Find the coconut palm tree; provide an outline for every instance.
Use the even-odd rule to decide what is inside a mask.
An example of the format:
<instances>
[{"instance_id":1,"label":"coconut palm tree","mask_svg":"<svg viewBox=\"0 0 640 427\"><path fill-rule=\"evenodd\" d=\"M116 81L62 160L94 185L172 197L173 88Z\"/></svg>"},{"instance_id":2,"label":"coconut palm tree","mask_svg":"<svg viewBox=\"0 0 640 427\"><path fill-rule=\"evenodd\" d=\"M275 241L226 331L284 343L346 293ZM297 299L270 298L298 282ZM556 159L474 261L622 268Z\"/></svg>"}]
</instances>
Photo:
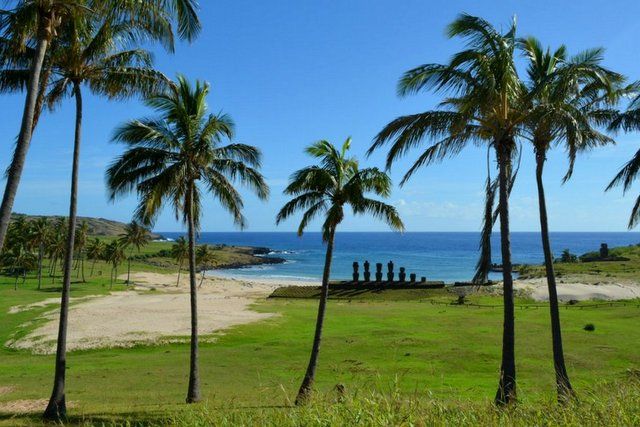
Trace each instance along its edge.
<instances>
[{"instance_id":1,"label":"coconut palm tree","mask_svg":"<svg viewBox=\"0 0 640 427\"><path fill-rule=\"evenodd\" d=\"M176 286L179 286L180 280L180 275L184 259L188 256L188 246L187 242L183 236L180 236L172 246L171 251L171 255L178 263L178 273Z\"/></svg>"},{"instance_id":2,"label":"coconut palm tree","mask_svg":"<svg viewBox=\"0 0 640 427\"><path fill-rule=\"evenodd\" d=\"M126 284L130 284L130 275L131 259L133 255L133 251L135 248L139 254L142 247L146 246L150 240L150 234L148 229L136 221L133 221L126 225L124 233L120 235L120 240L123 250L129 249L127 276Z\"/></svg>"},{"instance_id":3,"label":"coconut palm tree","mask_svg":"<svg viewBox=\"0 0 640 427\"><path fill-rule=\"evenodd\" d=\"M567 57L564 45L552 52L549 48L545 50L537 39L530 37L520 42L521 48L528 60L527 74L532 114L525 127L527 137L533 145L536 161L536 177L540 216L541 233L549 295L553 354L558 398L562 403L574 395L565 364L556 283L550 239L543 179L543 172L548 151L556 144L563 144L569 156L569 170L565 177L565 181L570 178L577 153L598 146L614 142L611 138L599 132L596 127L614 114L606 104L609 99L616 99L610 89L622 82L623 77L602 67L603 49L586 50L572 58Z\"/></svg>"},{"instance_id":4,"label":"coconut palm tree","mask_svg":"<svg viewBox=\"0 0 640 427\"><path fill-rule=\"evenodd\" d=\"M622 130L626 132L636 131L640 130L640 94L640 81L630 85L630 88L635 91L635 95L627 107L625 111L619 113L610 123L609 130L616 131ZM632 158L619 171L606 188L606 192L616 187L622 186L624 194L629 191L640 174L640 150L638 150ZM640 221L640 195L635 200L627 225L629 229L635 228Z\"/></svg>"},{"instance_id":5,"label":"coconut palm tree","mask_svg":"<svg viewBox=\"0 0 640 427\"><path fill-rule=\"evenodd\" d=\"M88 224L86 220L84 220L77 229L76 232L74 243L76 254L76 269L78 270L76 274L76 278L81 277L81 281L85 284L84 263L85 253L84 253L87 243L89 228Z\"/></svg>"},{"instance_id":6,"label":"coconut palm tree","mask_svg":"<svg viewBox=\"0 0 640 427\"><path fill-rule=\"evenodd\" d=\"M340 149L324 140L307 147L306 153L318 160L319 164L298 170L291 176L289 184L284 192L293 198L282 207L275 220L278 224L300 211L304 211L298 230L300 237L313 219L323 215L322 237L327 246L322 281L322 287L311 354L306 372L296 398L296 404L303 404L309 399L315 379L315 374L321 341L329 286L329 282L336 229L343 219L345 206L350 206L355 214L370 214L384 221L394 230L403 231L404 226L395 208L378 200L367 198L367 192L383 197L388 197L391 192L391 180L387 175L376 168L360 169L355 158L347 156L351 143L351 138L347 138Z\"/></svg>"},{"instance_id":7,"label":"coconut palm tree","mask_svg":"<svg viewBox=\"0 0 640 427\"><path fill-rule=\"evenodd\" d=\"M517 45L515 20L504 33L498 31L488 22L478 17L462 14L448 26L448 37L462 37L466 43L466 48L453 56L448 64L426 64L405 72L398 85L398 95L404 96L431 89L446 96L437 110L399 117L387 125L376 137L369 153L392 141L387 157L387 167L426 139L432 141L405 175L401 183L406 183L419 168L457 154L470 143L488 145L495 151L498 167L498 196L503 274L504 313L502 355L499 384L495 399L497 404L506 404L516 399L515 335L513 285L508 198L512 185L513 160L518 149L516 141L529 114L525 88L517 73L513 57Z\"/></svg>"},{"instance_id":8,"label":"coconut palm tree","mask_svg":"<svg viewBox=\"0 0 640 427\"><path fill-rule=\"evenodd\" d=\"M129 34L136 29L129 20L122 22L109 20L99 21L92 19L75 19L61 26L59 30L60 34L50 53L51 81L46 97L47 103L51 109L69 95L74 98L76 110L69 212L69 229L65 252L64 273L59 336L57 353L63 353L67 350L65 341L68 304L75 240L82 121L83 113L83 99L82 90L84 86L95 94L112 99L123 99L138 94L147 95L167 85L167 80L164 75L152 69L150 54L143 50L122 48L120 44L124 40L126 44L129 39ZM54 390L46 411L54 419L59 408L64 407L64 381L57 377L54 381ZM65 375L64 371L57 368L59 378Z\"/></svg>"},{"instance_id":9,"label":"coconut palm tree","mask_svg":"<svg viewBox=\"0 0 640 427\"><path fill-rule=\"evenodd\" d=\"M93 277L95 265L97 261L104 258L104 254L105 246L104 242L98 238L94 238L87 246L87 256L92 262L90 273Z\"/></svg>"},{"instance_id":10,"label":"coconut palm tree","mask_svg":"<svg viewBox=\"0 0 640 427\"><path fill-rule=\"evenodd\" d=\"M188 229L189 269L191 304L191 354L189 384L186 401L190 403L200 400L198 365L198 330L195 246L196 232L199 228L203 192L208 193L219 202L224 209L231 213L236 224L242 228L245 224L242 198L233 185L233 181L237 180L246 185L262 199L268 198L268 188L257 169L260 165L260 153L255 147L234 143L227 145L220 144L224 138L232 139L234 134L232 121L226 114L214 115L208 113L206 98L209 92L209 85L198 81L193 86L182 76L178 76L177 83L164 93L149 98L146 103L158 112L158 118L134 120L118 128L115 133L114 140L127 145L127 150L112 163L107 171L107 183L112 199L136 191L140 201L134 216L143 224L151 226L163 206L170 203L177 218L181 216Z\"/></svg>"},{"instance_id":11,"label":"coconut palm tree","mask_svg":"<svg viewBox=\"0 0 640 427\"><path fill-rule=\"evenodd\" d=\"M211 246L207 244L203 244L198 246L196 250L196 263L199 267L201 271L201 277L200 282L198 286L199 288L202 286L205 276L206 269L209 264L213 261L213 254L211 250Z\"/></svg>"},{"instance_id":12,"label":"coconut palm tree","mask_svg":"<svg viewBox=\"0 0 640 427\"><path fill-rule=\"evenodd\" d=\"M52 232L50 223L46 217L40 217L32 222L31 227L31 238L35 247L37 247L38 255L38 290L41 290L42 278L42 269L43 259L45 252L45 245L47 245L50 239Z\"/></svg>"},{"instance_id":13,"label":"coconut palm tree","mask_svg":"<svg viewBox=\"0 0 640 427\"><path fill-rule=\"evenodd\" d=\"M42 88L48 80L48 71L43 69L48 48L57 36L60 25L84 17L120 18L135 23L136 30L130 33L148 40L160 41L170 52L174 48L172 22L177 23L178 36L191 41L200 31L200 23L197 16L197 0L141 0L136 2L115 0L18 0L12 10L1 10L0 19L0 38L8 42L2 50L11 54L0 57L0 67L4 68L8 59L29 49L31 53L29 61L29 72L26 80L22 79L21 84L15 85L26 88L25 105L15 151L7 175L7 180L0 209L0 250L3 245L13 206L35 123L43 102ZM57 419L67 411L63 407L58 415L53 411L47 411L44 417Z\"/></svg>"},{"instance_id":14,"label":"coconut palm tree","mask_svg":"<svg viewBox=\"0 0 640 427\"><path fill-rule=\"evenodd\" d=\"M111 264L110 285L110 291L113 287L113 283L117 280L117 271L118 267L125 258L124 250L120 241L119 240L115 240L110 243L106 245L103 253L104 255L104 259L106 262Z\"/></svg>"}]
</instances>

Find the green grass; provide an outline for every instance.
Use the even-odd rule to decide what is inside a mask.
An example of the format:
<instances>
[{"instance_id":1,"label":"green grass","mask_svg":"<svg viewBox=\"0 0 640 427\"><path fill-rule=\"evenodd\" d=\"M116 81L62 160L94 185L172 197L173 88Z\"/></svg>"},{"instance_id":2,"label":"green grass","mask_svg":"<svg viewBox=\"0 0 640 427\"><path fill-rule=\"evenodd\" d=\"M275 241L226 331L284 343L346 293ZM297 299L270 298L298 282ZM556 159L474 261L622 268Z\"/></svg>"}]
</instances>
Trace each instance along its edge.
<instances>
[{"instance_id":1,"label":"green grass","mask_svg":"<svg viewBox=\"0 0 640 427\"><path fill-rule=\"evenodd\" d=\"M610 255L628 258L628 261L606 261L584 262L567 263L557 262L554 264L556 275L562 280L563 277L580 280L590 283L612 281L633 282L637 282L640 275L640 246L636 246L616 247L609 250ZM545 271L544 266L537 265L535 266L526 266L520 270L520 276L523 278L545 277Z\"/></svg>"},{"instance_id":2,"label":"green grass","mask_svg":"<svg viewBox=\"0 0 640 427\"><path fill-rule=\"evenodd\" d=\"M266 417L276 425L280 419L290 420L285 425L305 424L315 413L279 409L271 416L262 406L287 406L294 395L306 365L313 332L317 301L312 299L269 299L256 304L256 310L278 314L268 320L235 328L218 337L218 341L201 344L202 391L206 402L191 413L183 404L187 385L188 345L180 344L72 352L68 355L67 398L77 405L69 413L82 417L108 420L176 417L173 421L189 426L194 416L205 426L212 420L243 420L248 424ZM355 407L327 411L327 419L344 420L357 407L366 413L371 409L369 401L356 400L374 392L379 400L397 394L400 407L406 399L414 399L428 411L432 399L447 407L461 403L471 408L484 407L486 412L497 385L502 323L501 298L488 295L474 295L468 301L482 306L457 306L448 304L457 298L443 289L418 296L411 293L384 292L366 297L330 300L317 378L317 387L321 396L331 396L335 384L344 384L350 396L356 394ZM629 370L640 369L640 354L637 350L640 334L637 321L640 316L640 301L598 308L585 302L561 310L568 368L575 387L580 392L603 386L603 382L623 381ZM554 396L548 309L519 298L516 312L519 395L525 407L542 409ZM33 355L3 347L0 351L0 386L14 387L12 392L0 396L0 401L46 398L49 394L53 375L53 357ZM0 339L3 343L16 333L23 334L35 326L21 327L47 310L37 309L17 314L6 314L10 307L59 296L59 284L37 291L33 277L15 292L12 278L0 278ZM73 283L73 297L108 293L108 279L102 276L85 284ZM33 423L37 418L3 418L8 425ZM593 333L582 330L586 323L593 323L597 329ZM637 385L629 385L634 391L634 406L637 402Z\"/></svg>"}]
</instances>

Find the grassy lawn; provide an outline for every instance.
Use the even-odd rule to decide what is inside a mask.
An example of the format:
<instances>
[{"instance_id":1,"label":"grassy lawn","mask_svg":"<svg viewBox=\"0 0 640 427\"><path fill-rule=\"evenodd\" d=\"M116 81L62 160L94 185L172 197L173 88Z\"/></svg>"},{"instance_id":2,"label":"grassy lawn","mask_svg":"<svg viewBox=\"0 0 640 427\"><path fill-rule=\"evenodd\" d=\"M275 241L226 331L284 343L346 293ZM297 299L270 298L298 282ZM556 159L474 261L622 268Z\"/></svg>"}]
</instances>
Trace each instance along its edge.
<instances>
[{"instance_id":1,"label":"grassy lawn","mask_svg":"<svg viewBox=\"0 0 640 427\"><path fill-rule=\"evenodd\" d=\"M379 294L374 298L341 299L330 301L317 379L321 395L329 395L337 383L345 385L348 394L364 393L373 390L453 403L459 400L486 404L493 396L497 382L500 353L502 310L498 307L461 307L447 304L456 296L440 290L429 294L405 294L406 299ZM313 332L317 301L308 299L268 299L257 303L256 310L279 314L268 320L235 328L201 346L202 391L207 405L213 407L233 405L254 407L288 405L293 397L305 368ZM188 370L188 344L72 352L68 356L67 399L75 404L70 414L107 418L136 414L151 417L183 410ZM610 381L624 380L630 370L640 370L640 353L636 350L640 338L640 301L600 308L586 302L561 310L568 368L575 387L579 391ZM529 301L519 299L517 313L517 354L520 400L532 403L552 400L554 388L547 306L526 308ZM3 346L0 350L0 386L11 387L12 391L0 396L0 401L48 398L53 376L53 357L32 355L26 352L10 350ZM4 343L16 333L23 334L34 326L20 326L35 319L47 309L41 308L15 314L7 314L10 307L59 296L59 283L37 292L34 278L14 292L12 278L1 277L0 282L0 340ZM102 277L73 285L73 297L108 293L108 273L106 269ZM500 306L500 297L478 295L469 298L470 302L493 306ZM7 426L19 422L30 424L36 418L4 419ZM582 330L587 322L596 325L594 333ZM151 266L161 271L172 270ZM142 269L136 262L134 270Z\"/></svg>"},{"instance_id":2,"label":"grassy lawn","mask_svg":"<svg viewBox=\"0 0 640 427\"><path fill-rule=\"evenodd\" d=\"M609 252L611 256L615 256L629 258L625 261L609 261L575 262L570 263L562 262L557 262L554 264L556 274L560 279L569 276L573 279L582 280L588 283L607 281L634 282L637 283L640 278L640 245L632 246L611 248ZM520 275L522 278L545 277L545 273L544 266L527 266L520 269ZM585 254L586 255L595 255L595 253Z\"/></svg>"}]
</instances>

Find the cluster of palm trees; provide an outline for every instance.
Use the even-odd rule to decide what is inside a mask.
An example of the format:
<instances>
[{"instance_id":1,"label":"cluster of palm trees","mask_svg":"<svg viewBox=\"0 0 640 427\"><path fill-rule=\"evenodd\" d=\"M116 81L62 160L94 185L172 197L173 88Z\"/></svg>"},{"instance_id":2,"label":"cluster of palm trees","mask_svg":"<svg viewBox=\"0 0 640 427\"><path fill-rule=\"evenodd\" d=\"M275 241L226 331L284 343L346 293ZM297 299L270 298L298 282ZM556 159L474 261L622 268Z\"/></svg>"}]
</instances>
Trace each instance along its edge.
<instances>
[{"instance_id":1,"label":"cluster of palm trees","mask_svg":"<svg viewBox=\"0 0 640 427\"><path fill-rule=\"evenodd\" d=\"M68 219L63 217L52 220L46 217L38 217L30 219L23 215L18 215L11 221L4 247L0 255L0 266L6 274L15 276L14 288L21 277L23 284L29 271L37 271L38 290L42 289L43 269L48 268L47 273L53 284L56 279L60 260L64 258ZM129 278L130 266L134 250L138 251L150 241L150 232L135 221L127 225L124 232L116 239L108 243L103 239L97 237L89 241L89 227L87 221L83 221L76 228L74 240L76 241L72 270L81 283L85 283L85 260L91 261L89 277L93 277L96 263L101 260L111 266L110 287L112 287L117 278L117 269L126 258L129 266L126 283L130 283ZM128 251L129 255L124 254Z\"/></svg>"},{"instance_id":2,"label":"cluster of palm trees","mask_svg":"<svg viewBox=\"0 0 640 427\"><path fill-rule=\"evenodd\" d=\"M512 270L509 225L509 198L518 170L514 163L522 154L521 144L531 144L535 157L541 231L549 293L553 351L558 399L564 402L574 394L564 361L556 287L543 182L543 171L548 151L555 147L565 148L570 164L564 180L571 178L577 153L615 142L606 131L640 129L640 101L637 83L627 84L625 77L603 66L603 49L590 49L570 57L564 45L555 50L543 48L537 38L517 38L515 19L506 32L497 31L488 21L463 13L447 27L449 36L462 38L466 44L465 49L453 55L448 63L422 65L406 72L398 83L398 95L405 96L429 90L442 95L442 100L436 109L395 119L377 135L369 153L389 144L387 167L411 150L425 144L425 148L403 178L403 184L420 168L457 154L468 144L487 146L487 164L486 203L480 256L475 281L486 282L491 260L489 237L493 226L499 217L504 291L504 320L500 382L495 400L500 405L516 399L515 333ZM609 188L622 183L627 190L640 171L640 150L611 183ZM522 79L518 72L517 57L520 53L525 58L526 78ZM640 218L640 198L633 209L629 227L634 226ZM636 97L625 112L616 108L622 97ZM497 178L492 180L490 162L492 151L497 164ZM497 209L493 209L498 192Z\"/></svg>"},{"instance_id":3,"label":"cluster of palm trees","mask_svg":"<svg viewBox=\"0 0 640 427\"><path fill-rule=\"evenodd\" d=\"M66 415L66 404L64 391L66 362L66 333L70 283L75 241L77 194L83 107L82 99L83 88L109 99L123 99L138 95L147 96L165 88L169 83L166 77L151 67L151 56L143 47L152 42L160 42L168 51L173 51L175 36L191 41L198 33L200 29L196 0L143 0L137 1L107 0L18 0L12 3L13 9L3 10L0 16L0 91L8 92L24 90L26 94L23 115L14 153L7 174L7 180L0 209L0 249L4 245L13 205L33 133L44 106L53 109L68 96L75 100L76 112L68 227L63 264L63 282L60 323L56 356L56 370L52 395L44 416L48 419L60 419ZM114 245L112 252L116 258L122 258Z\"/></svg>"},{"instance_id":4,"label":"cluster of palm trees","mask_svg":"<svg viewBox=\"0 0 640 427\"><path fill-rule=\"evenodd\" d=\"M171 52L175 34L190 41L200 29L195 0L19 0L14 8L0 14L0 91L26 90L25 108L0 210L0 247L18 247L12 256L17 260L26 244L14 244L7 234L11 210L33 131L45 106L53 110L67 96L75 99L76 113L69 219L59 245L34 240L40 262L45 248L59 246L54 260L60 259L64 271L54 387L44 418L60 419L66 416L65 384L67 328L70 282L75 254L80 247L89 259L108 258L112 265L112 282L129 246L128 260L148 241L148 233L160 211L168 204L188 230L187 239L178 242L171 250L181 269L185 257L188 263L191 306L191 351L187 402L200 401L196 265L206 265L210 256L207 246L195 249L205 195L214 198L240 228L244 228L243 201L234 184L246 185L259 199L266 199L270 193L260 170L261 152L255 147L234 142L234 122L225 114L210 114L206 102L210 85L197 81L193 84L180 74L174 83L153 68L150 54L141 47L157 41ZM402 179L404 184L418 169L457 154L470 143L487 147L486 206L476 281L486 281L491 259L490 237L495 221L500 220L504 297L504 319L501 372L495 400L500 404L512 402L516 396L515 334L512 269L509 230L509 197L515 181L523 144L532 144L535 154L542 235L550 297L554 361L559 400L564 401L573 395L563 358L560 325L542 177L547 151L556 146L565 147L569 158L568 180L578 152L613 142L604 129L640 130L640 97L630 104L626 112L616 109L621 97L636 96L637 84L626 84L623 76L602 66L602 50L594 49L569 57L564 46L553 51L543 48L535 38L517 38L515 22L503 33L481 18L461 14L448 28L449 36L464 38L467 47L445 64L426 64L410 70L399 80L398 93L403 96L430 89L443 96L436 110L396 118L377 135L368 153L390 144L386 167L424 142L428 145ZM349 156L350 138L340 148L322 140L305 150L318 163L295 172L284 193L293 198L277 214L277 224L302 210L298 231L301 235L314 219L322 218L322 236L327 248L316 326L310 359L296 402L304 404L313 388L328 295L335 232L349 206L354 214L370 214L386 222L394 230L405 229L394 207L366 195L389 196L392 186L388 174L376 168L360 168L357 160ZM127 148L108 168L106 175L111 200L134 192L140 199L125 237L105 245L75 232L83 89L112 100L141 96L157 116L129 121L116 129L113 140ZM630 188L640 169L640 151L610 184ZM527 64L526 80L518 75L517 54L523 54ZM640 221L640 197L633 210L630 227ZM491 178L492 152L497 164L497 177Z\"/></svg>"}]
</instances>

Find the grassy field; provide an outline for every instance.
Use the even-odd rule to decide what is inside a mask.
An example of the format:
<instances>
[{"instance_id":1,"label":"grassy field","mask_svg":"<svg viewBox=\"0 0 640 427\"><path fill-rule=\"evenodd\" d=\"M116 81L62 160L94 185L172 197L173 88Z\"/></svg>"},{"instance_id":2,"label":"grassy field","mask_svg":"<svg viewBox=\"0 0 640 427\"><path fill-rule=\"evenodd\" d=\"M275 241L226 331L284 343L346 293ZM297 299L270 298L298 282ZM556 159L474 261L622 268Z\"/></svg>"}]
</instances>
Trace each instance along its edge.
<instances>
[{"instance_id":1,"label":"grassy field","mask_svg":"<svg viewBox=\"0 0 640 427\"><path fill-rule=\"evenodd\" d=\"M73 352L68 355L67 395L75 421L119 421L133 419L190 425L269 422L274 425L324 424L322 415L340 425L361 411L364 424L387 424L382 420L412 419L405 405L435 416L458 406L487 421L496 416L489 403L497 386L501 333L501 298L488 295L473 295L468 300L477 306L450 305L457 297L442 289L429 293L379 293L371 297L346 298L330 301L318 375L319 402L307 409L294 411L289 407L305 367L313 331L317 300L267 299L256 304L255 310L279 314L269 320L237 327L217 337L215 342L202 343L200 358L204 403L192 409L183 405L187 385L188 345L182 344ZM640 336L640 301L600 306L588 303L562 307L562 317L568 368L576 389L584 398L620 382L629 400L626 416L639 417L640 387L634 379L640 371L640 352L636 351ZM517 357L522 417L530 410L546 416L545 406L554 398L548 308L520 298L517 311ZM1 347L0 352L0 387L10 388L0 396L0 403L23 399L47 399L53 375L53 358ZM2 343L32 329L45 308L7 315L11 307L59 296L59 282L37 292L34 277L14 292L12 278L1 277L0 282L0 339ZM108 293L107 269L102 276L72 286L73 297ZM37 415L17 416L0 413L0 425L30 425L38 420ZM175 271L171 268L153 265L146 260L134 264L133 270ZM336 407L334 385L344 384L348 401ZM386 415L372 410L390 399L396 402ZM583 329L588 322L597 327L592 333ZM585 417L597 416L589 412Z\"/></svg>"},{"instance_id":2,"label":"grassy field","mask_svg":"<svg viewBox=\"0 0 640 427\"><path fill-rule=\"evenodd\" d=\"M565 277L569 277L589 283L608 281L637 282L640 277L640 246L635 246L619 247L610 249L609 253L613 256L628 258L626 261L607 261L579 262L558 262L554 263L556 275L561 279ZM522 278L545 277L545 272L544 266L526 266L520 269L520 275ZM595 255L595 253L591 253L583 255Z\"/></svg>"}]
</instances>

